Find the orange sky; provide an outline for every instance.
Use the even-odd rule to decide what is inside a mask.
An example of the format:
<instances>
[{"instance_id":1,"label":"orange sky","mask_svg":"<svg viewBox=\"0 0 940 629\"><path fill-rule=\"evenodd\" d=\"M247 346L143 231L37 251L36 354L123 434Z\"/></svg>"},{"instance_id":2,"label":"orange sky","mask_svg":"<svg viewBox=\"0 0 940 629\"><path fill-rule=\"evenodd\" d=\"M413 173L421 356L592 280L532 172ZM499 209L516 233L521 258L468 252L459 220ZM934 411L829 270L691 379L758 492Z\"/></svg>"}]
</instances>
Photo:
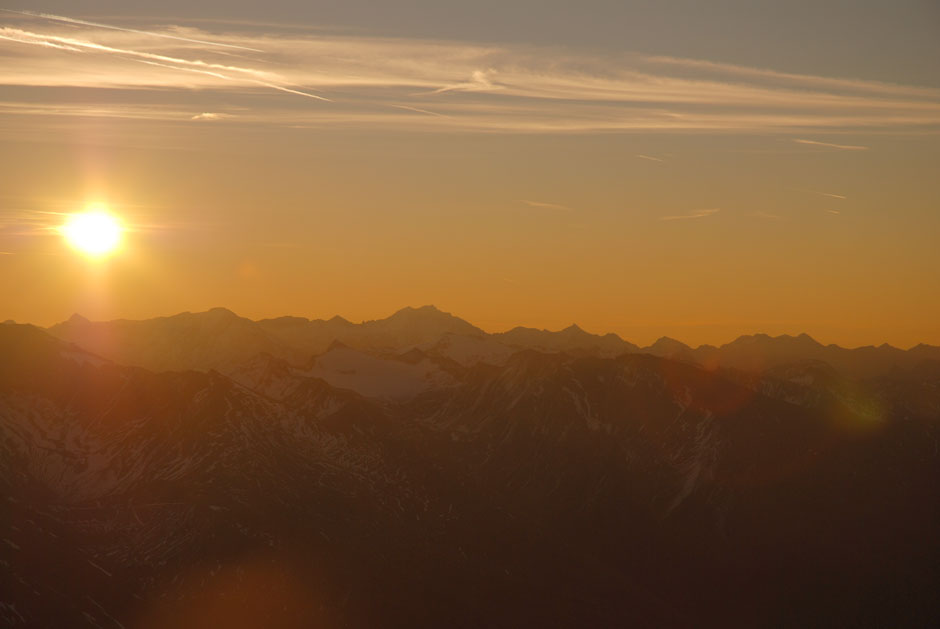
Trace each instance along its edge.
<instances>
[{"instance_id":1,"label":"orange sky","mask_svg":"<svg viewBox=\"0 0 940 629\"><path fill-rule=\"evenodd\" d=\"M377 31L317 32L314 25L276 33L276 26L185 23L176 31L132 16L111 21L145 34L18 15L0 16L0 53L16 61L0 68L0 291L0 317L48 325L78 311L91 318L142 318L224 306L252 319L286 314L359 320L383 317L406 305L434 304L492 332L520 325L557 329L576 322L591 332L613 332L642 345L666 334L691 344L725 342L742 333L801 333L844 345L940 343L940 180L940 85L901 73L907 59L895 59L899 79L888 83L884 67L809 68L752 66L743 52L738 59L689 57L691 50L624 51L574 45L411 36ZM65 245L55 227L91 202L104 203L129 226L121 252L106 260L88 260Z\"/></svg>"}]
</instances>

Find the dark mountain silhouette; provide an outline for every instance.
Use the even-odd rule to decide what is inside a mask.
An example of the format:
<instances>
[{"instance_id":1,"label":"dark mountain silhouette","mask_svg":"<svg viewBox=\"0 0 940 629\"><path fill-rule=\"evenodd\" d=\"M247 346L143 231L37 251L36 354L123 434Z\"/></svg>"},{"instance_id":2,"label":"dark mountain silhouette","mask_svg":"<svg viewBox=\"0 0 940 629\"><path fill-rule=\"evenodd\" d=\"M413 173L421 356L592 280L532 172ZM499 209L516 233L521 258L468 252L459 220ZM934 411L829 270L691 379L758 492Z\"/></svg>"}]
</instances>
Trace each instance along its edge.
<instances>
[{"instance_id":1,"label":"dark mountain silhouette","mask_svg":"<svg viewBox=\"0 0 940 629\"><path fill-rule=\"evenodd\" d=\"M122 364L140 366L159 371L192 369L203 370L224 368L229 365L246 360L261 352L293 358L296 352L267 334L253 321L243 318L224 308L216 308L202 313L186 313L140 321L122 320L103 322L91 322L77 315L50 328L48 333Z\"/></svg>"},{"instance_id":2,"label":"dark mountain silhouette","mask_svg":"<svg viewBox=\"0 0 940 629\"><path fill-rule=\"evenodd\" d=\"M681 342L665 336L660 338L651 345L639 351L656 356L681 360L686 360L695 361L694 354L692 348Z\"/></svg>"},{"instance_id":3,"label":"dark mountain silhouette","mask_svg":"<svg viewBox=\"0 0 940 629\"><path fill-rule=\"evenodd\" d=\"M754 361L753 347L781 362L712 367L635 352L606 357L581 346L570 352L520 349L496 362L435 357L437 345L382 354L339 344L302 364L265 351L215 371L155 371L109 362L30 325L0 325L0 621L5 626L427 626L933 626L940 616L936 587L940 579L940 451L940 362L925 359L861 381L818 359L792 360L813 343L799 338L744 340L724 356ZM440 367L449 380L429 381L402 396L366 395L327 378L367 376L386 386L423 365ZM215 330L206 322L218 317L221 337L249 327L228 312L172 323L173 333ZM492 337L450 335L443 349L494 350ZM387 327L413 341L410 326L395 322Z\"/></svg>"},{"instance_id":4,"label":"dark mountain silhouette","mask_svg":"<svg viewBox=\"0 0 940 629\"><path fill-rule=\"evenodd\" d=\"M886 344L877 347L871 346L847 349L834 345L824 346L805 334L796 336L784 335L773 337L762 334L742 336L730 343L717 347L700 347L692 352L693 358L701 364L711 368L725 367L753 371L762 371L802 360L816 360L825 362L847 375L858 378L869 378L888 373L896 368L909 369L925 359L940 359L940 347L920 345L907 351Z\"/></svg>"}]
</instances>

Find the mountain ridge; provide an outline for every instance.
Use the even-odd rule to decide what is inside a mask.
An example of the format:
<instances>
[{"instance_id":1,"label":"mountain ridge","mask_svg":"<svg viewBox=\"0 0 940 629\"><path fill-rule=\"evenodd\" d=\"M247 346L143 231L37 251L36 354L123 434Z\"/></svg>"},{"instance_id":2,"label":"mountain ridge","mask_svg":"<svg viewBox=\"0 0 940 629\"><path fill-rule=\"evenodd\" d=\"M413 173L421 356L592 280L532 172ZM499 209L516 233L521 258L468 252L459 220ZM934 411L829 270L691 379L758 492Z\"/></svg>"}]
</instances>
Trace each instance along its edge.
<instances>
[{"instance_id":1,"label":"mountain ridge","mask_svg":"<svg viewBox=\"0 0 940 629\"><path fill-rule=\"evenodd\" d=\"M429 348L449 335L453 339L479 339L494 343L487 352L470 352L470 340L456 344L466 346L458 362L492 359L502 361L508 351L527 349L612 357L628 353L646 353L699 364L711 369L730 368L757 371L772 369L793 362L818 359L854 377L869 378L883 375L895 368L911 369L924 360L940 360L940 347L920 343L906 350L885 343L846 349L835 344L823 345L807 334L769 336L762 333L741 335L726 344L691 346L666 336L643 348L613 333L592 334L575 323L556 331L520 326L501 332L487 332L461 318L430 305L402 308L385 318L354 323L338 315L323 320L292 316L252 320L221 307L199 312L136 320L91 321L76 313L67 320L46 328L50 334L112 361L159 370L178 369L214 369L244 361L262 351L300 365L325 352L336 342L361 351L401 354L415 347Z\"/></svg>"}]
</instances>

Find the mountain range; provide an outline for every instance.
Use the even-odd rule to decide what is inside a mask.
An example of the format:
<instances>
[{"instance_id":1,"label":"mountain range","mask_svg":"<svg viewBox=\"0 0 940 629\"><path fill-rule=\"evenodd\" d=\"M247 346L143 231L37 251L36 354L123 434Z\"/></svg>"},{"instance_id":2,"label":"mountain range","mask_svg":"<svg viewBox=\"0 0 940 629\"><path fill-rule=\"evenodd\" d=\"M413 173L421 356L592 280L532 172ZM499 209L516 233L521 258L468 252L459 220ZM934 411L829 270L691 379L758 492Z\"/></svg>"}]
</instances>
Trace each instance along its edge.
<instances>
[{"instance_id":1,"label":"mountain range","mask_svg":"<svg viewBox=\"0 0 940 629\"><path fill-rule=\"evenodd\" d=\"M328 320L285 317L252 321L223 308L144 320L90 321L78 315L46 329L51 335L115 362L156 370L223 369L263 352L299 364L327 351L335 343L370 352L400 353L413 348L427 349L437 344L439 354L458 359L461 352L483 351L479 358L485 363L491 354L504 355L522 349L612 358L627 353L642 353L694 363L709 369L729 368L758 371L804 360L819 360L850 376L865 378L883 376L895 370L910 370L927 361L940 361L940 347L922 344L905 351L886 344L849 349L819 343L807 335L791 336L746 335L719 347L704 345L694 348L665 336L643 349L611 333L600 335L588 333L575 324L557 332L519 326L505 332L490 334L464 320L429 305L418 308L406 307L385 319L353 323L337 316ZM444 350L441 341L447 336L449 345L460 345L462 349Z\"/></svg>"},{"instance_id":2,"label":"mountain range","mask_svg":"<svg viewBox=\"0 0 940 629\"><path fill-rule=\"evenodd\" d=\"M194 627L765 626L934 626L939 619L940 551L940 364L937 347L846 349L818 344L807 336L746 336L720 347L691 348L668 338L642 349L614 335L594 336L574 326L558 332L520 328L494 335L430 306L363 323L288 318L249 321L223 309L142 321L90 322L77 316L48 329L12 323L0 325L0 618L2 626Z\"/></svg>"}]
</instances>

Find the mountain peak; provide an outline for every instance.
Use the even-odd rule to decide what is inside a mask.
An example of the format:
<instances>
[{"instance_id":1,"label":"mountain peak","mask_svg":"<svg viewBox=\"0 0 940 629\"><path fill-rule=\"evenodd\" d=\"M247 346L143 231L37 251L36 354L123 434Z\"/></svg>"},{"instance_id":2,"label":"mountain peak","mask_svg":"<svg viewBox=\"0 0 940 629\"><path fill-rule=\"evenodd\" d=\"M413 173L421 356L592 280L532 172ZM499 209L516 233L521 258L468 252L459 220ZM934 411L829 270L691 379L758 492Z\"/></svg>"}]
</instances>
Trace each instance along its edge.
<instances>
[{"instance_id":1,"label":"mountain peak","mask_svg":"<svg viewBox=\"0 0 940 629\"><path fill-rule=\"evenodd\" d=\"M407 306L395 312L391 317L404 316L411 314L436 315L446 315L451 316L450 314L442 311L433 305L426 305L418 307Z\"/></svg>"},{"instance_id":2,"label":"mountain peak","mask_svg":"<svg viewBox=\"0 0 940 629\"><path fill-rule=\"evenodd\" d=\"M214 307L205 312L206 314L221 318L238 318L237 314L227 308L223 307Z\"/></svg>"},{"instance_id":3,"label":"mountain peak","mask_svg":"<svg viewBox=\"0 0 940 629\"><path fill-rule=\"evenodd\" d=\"M475 327L451 313L443 311L432 305L427 305L419 307L406 307L399 310L387 318L370 323L382 325L386 324L399 325L406 324L431 325L458 326L454 331L465 333L465 331L477 331Z\"/></svg>"},{"instance_id":4,"label":"mountain peak","mask_svg":"<svg viewBox=\"0 0 940 629\"><path fill-rule=\"evenodd\" d=\"M675 349L679 349L686 350L691 348L689 346L682 342L667 336L662 336L655 341L650 347L652 348Z\"/></svg>"},{"instance_id":5,"label":"mountain peak","mask_svg":"<svg viewBox=\"0 0 940 629\"><path fill-rule=\"evenodd\" d=\"M78 313L74 313L68 318L67 323L75 325L86 324L91 322L88 319Z\"/></svg>"}]
</instances>

